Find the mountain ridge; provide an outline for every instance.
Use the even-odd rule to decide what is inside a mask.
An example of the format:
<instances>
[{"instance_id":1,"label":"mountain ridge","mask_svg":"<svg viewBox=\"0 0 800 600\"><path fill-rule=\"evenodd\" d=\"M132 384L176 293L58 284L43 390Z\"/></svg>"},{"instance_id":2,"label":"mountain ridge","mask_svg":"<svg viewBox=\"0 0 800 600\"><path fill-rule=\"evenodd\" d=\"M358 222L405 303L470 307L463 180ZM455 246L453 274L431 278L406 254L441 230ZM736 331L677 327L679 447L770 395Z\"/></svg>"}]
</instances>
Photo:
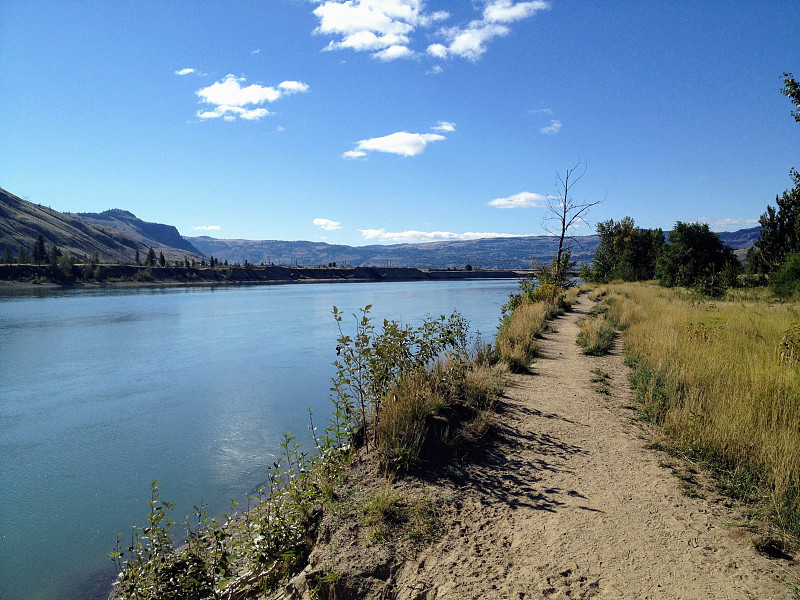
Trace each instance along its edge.
<instances>
[{"instance_id":1,"label":"mountain ridge","mask_svg":"<svg viewBox=\"0 0 800 600\"><path fill-rule=\"evenodd\" d=\"M425 269L460 269L468 265L477 269L528 269L532 263L548 262L556 254L558 239L552 236L534 236L469 240L451 240L404 244L352 246L315 241L252 240L181 236L175 226L144 221L128 210L116 208L97 213L63 213L26 201L0 188L0 250L9 245L14 253L21 246L31 249L38 235L42 235L49 246L55 245L77 257L97 255L101 262L133 263L137 250L143 260L150 247L164 254L169 264L187 259L208 260L211 255L222 262L246 264L325 266L334 264L364 267L405 267ZM759 238L760 227L718 233L722 241L741 254ZM600 239L593 235L574 237L573 256L579 262L591 262Z\"/></svg>"}]
</instances>

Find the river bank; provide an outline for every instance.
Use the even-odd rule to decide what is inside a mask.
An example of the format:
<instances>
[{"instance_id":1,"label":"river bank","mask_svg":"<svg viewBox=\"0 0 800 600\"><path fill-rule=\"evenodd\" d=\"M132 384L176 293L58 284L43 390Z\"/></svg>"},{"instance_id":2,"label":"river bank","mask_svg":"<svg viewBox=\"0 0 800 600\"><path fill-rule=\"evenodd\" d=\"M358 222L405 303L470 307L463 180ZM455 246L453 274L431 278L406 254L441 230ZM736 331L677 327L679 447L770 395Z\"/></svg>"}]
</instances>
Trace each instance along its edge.
<instances>
[{"instance_id":1,"label":"river bank","mask_svg":"<svg viewBox=\"0 0 800 600\"><path fill-rule=\"evenodd\" d=\"M530 275L528 270L426 270L402 267L327 267L271 266L173 267L149 267L133 265L74 265L70 277L54 277L50 266L25 265L0 265L0 284L18 286L39 286L46 285L94 287L100 285L116 286L181 285L227 285L305 283L443 281L493 279L517 279Z\"/></svg>"},{"instance_id":2,"label":"river bank","mask_svg":"<svg viewBox=\"0 0 800 600\"><path fill-rule=\"evenodd\" d=\"M431 463L417 476L388 480L366 462L356 462L347 482L335 491L339 502L323 521L307 568L280 590L258 598L273 600L323 597L350 598L372 597L435 600L470 598L797 598L798 567L790 555L774 556L760 549L759 537L748 526L741 504L719 494L712 482L681 457L653 449L657 431L636 418L637 405L628 383L630 369L624 363L621 340L603 357L585 356L575 342L580 319L587 317L593 305L584 295L572 311L552 322L553 329L541 338L540 353L529 374L516 375L502 401L492 431L473 450L452 463ZM376 498L381 499L389 533L377 540L368 517Z\"/></svg>"}]
</instances>

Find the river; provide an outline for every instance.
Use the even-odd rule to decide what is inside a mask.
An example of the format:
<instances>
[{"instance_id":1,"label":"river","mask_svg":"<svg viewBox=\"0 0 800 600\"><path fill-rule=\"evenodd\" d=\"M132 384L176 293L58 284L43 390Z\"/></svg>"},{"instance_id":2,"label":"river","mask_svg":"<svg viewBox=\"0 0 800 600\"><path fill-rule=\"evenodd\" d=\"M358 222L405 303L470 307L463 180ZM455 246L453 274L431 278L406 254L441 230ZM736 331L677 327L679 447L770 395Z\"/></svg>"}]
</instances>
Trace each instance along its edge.
<instances>
[{"instance_id":1,"label":"river","mask_svg":"<svg viewBox=\"0 0 800 600\"><path fill-rule=\"evenodd\" d=\"M214 288L97 289L17 291L0 288L0 600L84 600L105 597L115 572L108 556L120 531L124 546L130 539L131 526L145 522L151 481L159 480L163 500L174 502L175 538L183 534L182 520L194 504L206 504L211 515L229 511L231 500L242 501L264 478L264 470L286 431L306 440L311 406L317 425L324 425L330 406L329 391L338 332L331 311L335 304L347 315L370 303L377 325L385 318L418 325L426 314L439 315L458 310L486 340L494 337L501 306L518 284L512 280L290 285ZM345 333L353 332L354 318L344 320Z\"/></svg>"}]
</instances>

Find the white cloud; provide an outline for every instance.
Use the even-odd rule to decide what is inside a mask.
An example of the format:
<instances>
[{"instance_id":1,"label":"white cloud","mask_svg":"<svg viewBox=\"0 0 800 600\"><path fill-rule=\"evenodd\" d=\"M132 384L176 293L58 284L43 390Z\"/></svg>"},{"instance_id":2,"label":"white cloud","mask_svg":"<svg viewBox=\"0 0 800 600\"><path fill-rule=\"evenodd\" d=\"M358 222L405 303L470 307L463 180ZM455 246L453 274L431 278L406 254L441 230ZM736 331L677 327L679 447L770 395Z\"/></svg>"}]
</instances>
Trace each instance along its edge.
<instances>
[{"instance_id":1,"label":"white cloud","mask_svg":"<svg viewBox=\"0 0 800 600\"><path fill-rule=\"evenodd\" d=\"M284 94L301 93L307 92L309 90L309 86L307 84L297 81L285 81L280 83L278 87Z\"/></svg>"},{"instance_id":2,"label":"white cloud","mask_svg":"<svg viewBox=\"0 0 800 600\"><path fill-rule=\"evenodd\" d=\"M178 70L174 71L174 74L181 76L191 74L196 72L197 71L193 68L185 68Z\"/></svg>"},{"instance_id":3,"label":"white cloud","mask_svg":"<svg viewBox=\"0 0 800 600\"><path fill-rule=\"evenodd\" d=\"M251 55L255 55L260 54L261 50L262 49L256 49L252 51L251 50Z\"/></svg>"},{"instance_id":4,"label":"white cloud","mask_svg":"<svg viewBox=\"0 0 800 600\"><path fill-rule=\"evenodd\" d=\"M537 1L519 2L515 3L510 0L498 0L488 3L484 10L484 20L487 22L496 22L509 23L528 18L541 10L549 9L549 3L542 1Z\"/></svg>"},{"instance_id":5,"label":"white cloud","mask_svg":"<svg viewBox=\"0 0 800 600\"><path fill-rule=\"evenodd\" d=\"M314 0L318 5L313 12L319 23L314 33L338 38L329 42L325 50L336 50L347 49L371 52L373 57L385 61L407 58L419 55L412 47L414 33L418 30L449 19L451 15L444 11L426 13L423 0ZM480 19L471 20L467 25L442 28L438 33L447 43L435 43L428 46L426 52L431 56L442 59L453 56L476 60L486 51L486 44L495 37L507 35L510 31L507 25L528 18L549 7L549 3L541 0L520 2L509 0L486 0L484 4Z\"/></svg>"},{"instance_id":6,"label":"white cloud","mask_svg":"<svg viewBox=\"0 0 800 600\"><path fill-rule=\"evenodd\" d=\"M438 34L446 40L447 44L436 43L428 46L427 53L432 56L441 59L451 56L455 56L474 61L478 60L487 50L487 44L494 38L508 35L511 31L507 24L528 18L538 12L549 8L549 3L540 1L526 2L513 2L509 0L492 0L485 5L482 19L469 22L466 26L447 27L439 30Z\"/></svg>"},{"instance_id":7,"label":"white cloud","mask_svg":"<svg viewBox=\"0 0 800 600\"><path fill-rule=\"evenodd\" d=\"M438 58L444 58L448 56L456 56L476 62L487 50L486 43L497 37L505 36L511 31L507 26L479 21L474 21L465 28L454 27L441 30L440 32L450 44L446 46L435 44L428 47L428 53Z\"/></svg>"},{"instance_id":8,"label":"white cloud","mask_svg":"<svg viewBox=\"0 0 800 600\"><path fill-rule=\"evenodd\" d=\"M428 133L424 134L404 132L396 132L386 136L362 140L356 143L356 149L344 153L343 158L357 158L365 156L368 151L374 151L395 154L408 157L422 154L429 143L446 139L443 135Z\"/></svg>"},{"instance_id":9,"label":"white cloud","mask_svg":"<svg viewBox=\"0 0 800 600\"><path fill-rule=\"evenodd\" d=\"M431 45L426 49L427 53L434 57L443 59L448 57L448 48L441 44L437 43Z\"/></svg>"},{"instance_id":10,"label":"white cloud","mask_svg":"<svg viewBox=\"0 0 800 600\"><path fill-rule=\"evenodd\" d=\"M335 36L340 36L340 40L329 43L325 50L350 49L357 51L372 51L374 57L386 61L410 57L414 52L408 47L411 41L410 36L417 27L424 27L449 16L447 12L425 13L420 0L325 0L313 12L320 22L314 33Z\"/></svg>"},{"instance_id":11,"label":"white cloud","mask_svg":"<svg viewBox=\"0 0 800 600\"><path fill-rule=\"evenodd\" d=\"M759 221L756 219L747 219L741 218L737 219L733 218L716 218L700 217L697 222L708 224L713 231L728 231L755 226Z\"/></svg>"},{"instance_id":12,"label":"white cloud","mask_svg":"<svg viewBox=\"0 0 800 600\"><path fill-rule=\"evenodd\" d=\"M440 74L443 72L443 68L439 65L434 65L430 70L426 71L426 74L430 75L432 74L437 75L435 74Z\"/></svg>"},{"instance_id":13,"label":"white cloud","mask_svg":"<svg viewBox=\"0 0 800 600\"><path fill-rule=\"evenodd\" d=\"M545 134L554 135L558 133L562 129L562 125L561 121L557 120L551 120L549 125L541 128L539 133Z\"/></svg>"},{"instance_id":14,"label":"white cloud","mask_svg":"<svg viewBox=\"0 0 800 600\"><path fill-rule=\"evenodd\" d=\"M387 62L403 58L410 58L415 55L408 47L400 45L394 45L373 54L373 57L383 61Z\"/></svg>"},{"instance_id":15,"label":"white cloud","mask_svg":"<svg viewBox=\"0 0 800 600\"><path fill-rule=\"evenodd\" d=\"M432 130L442 132L455 132L455 123L444 121L439 121L437 126L433 126Z\"/></svg>"},{"instance_id":16,"label":"white cloud","mask_svg":"<svg viewBox=\"0 0 800 600\"><path fill-rule=\"evenodd\" d=\"M328 219L320 218L313 219L313 225L317 226L326 231L331 231L341 229L341 225L340 222L333 221Z\"/></svg>"},{"instance_id":17,"label":"white cloud","mask_svg":"<svg viewBox=\"0 0 800 600\"><path fill-rule=\"evenodd\" d=\"M222 228L220 226L216 225L205 225L201 226L194 226L193 228L194 230L209 231L214 231L219 230Z\"/></svg>"},{"instance_id":18,"label":"white cloud","mask_svg":"<svg viewBox=\"0 0 800 600\"><path fill-rule=\"evenodd\" d=\"M488 202L488 205L502 209L521 208L542 207L547 206L547 197L539 194L527 192L521 192L505 198L498 198Z\"/></svg>"},{"instance_id":19,"label":"white cloud","mask_svg":"<svg viewBox=\"0 0 800 600\"><path fill-rule=\"evenodd\" d=\"M206 119L224 117L228 122L239 118L249 120L257 120L271 114L267 109L247 107L250 105L257 106L267 102L271 103L286 95L308 91L309 85L298 81L284 81L276 87L256 85L243 86L245 78L238 78L231 74L227 74L223 80L194 92L204 103L216 105L212 110L198 111L197 116L202 119Z\"/></svg>"},{"instance_id":20,"label":"white cloud","mask_svg":"<svg viewBox=\"0 0 800 600\"><path fill-rule=\"evenodd\" d=\"M438 241L463 240L470 240L490 238L499 238L524 237L524 235L501 233L479 232L472 232L458 233L442 231L433 231L429 232L410 230L399 232L388 232L384 229L360 229L363 239L378 242L405 243L420 243Z\"/></svg>"}]
</instances>

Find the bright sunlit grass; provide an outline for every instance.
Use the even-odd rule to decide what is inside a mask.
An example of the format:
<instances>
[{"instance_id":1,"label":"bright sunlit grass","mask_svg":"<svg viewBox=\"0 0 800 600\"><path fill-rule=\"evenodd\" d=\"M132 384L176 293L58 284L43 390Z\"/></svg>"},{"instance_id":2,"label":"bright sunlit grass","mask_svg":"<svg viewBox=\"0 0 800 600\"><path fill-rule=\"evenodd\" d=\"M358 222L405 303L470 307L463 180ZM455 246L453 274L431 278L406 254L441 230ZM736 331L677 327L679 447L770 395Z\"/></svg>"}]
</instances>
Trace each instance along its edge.
<instances>
[{"instance_id":1,"label":"bright sunlit grass","mask_svg":"<svg viewBox=\"0 0 800 600\"><path fill-rule=\"evenodd\" d=\"M757 500L784 531L800 532L800 368L794 361L780 361L781 342L799 318L796 305L772 303L751 292L728 297L719 301L702 300L683 291L638 284L612 285L609 290L611 316L620 327L626 328L625 340L626 352L636 368L634 382L641 401L643 416L661 424L683 449L710 462L720 477L721 486L732 495Z\"/></svg>"}]
</instances>

